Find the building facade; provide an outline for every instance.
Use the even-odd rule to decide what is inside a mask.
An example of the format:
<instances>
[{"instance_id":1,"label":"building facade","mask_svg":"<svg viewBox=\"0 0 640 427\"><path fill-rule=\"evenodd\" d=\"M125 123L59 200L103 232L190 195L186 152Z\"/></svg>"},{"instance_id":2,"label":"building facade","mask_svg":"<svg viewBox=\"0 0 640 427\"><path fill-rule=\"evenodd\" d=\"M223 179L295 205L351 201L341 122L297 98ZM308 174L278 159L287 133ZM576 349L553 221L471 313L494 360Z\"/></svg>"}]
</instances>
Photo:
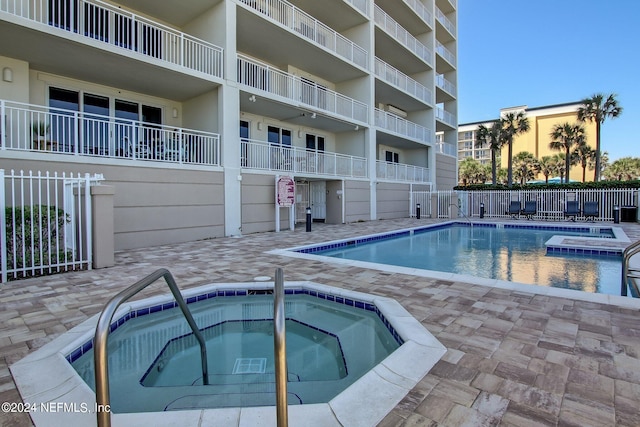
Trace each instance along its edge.
<instances>
[{"instance_id":1,"label":"building facade","mask_svg":"<svg viewBox=\"0 0 640 427\"><path fill-rule=\"evenodd\" d=\"M0 3L0 107L2 111L0 169L102 173L108 185L115 187L114 214L116 250L269 230L302 220L309 205L315 220L337 223L408 216L410 190L452 188L456 183L457 93L457 2L453 0L339 0L328 3L315 0L235 0L181 1L121 0L115 3L98 0L19 0ZM276 208L276 177L290 176L296 185L294 209ZM443 134L437 143L435 131Z\"/></svg>"},{"instance_id":2,"label":"building facade","mask_svg":"<svg viewBox=\"0 0 640 427\"><path fill-rule=\"evenodd\" d=\"M577 110L582 104L575 102L570 103L530 108L526 106L512 107L499 110L501 116L509 112L516 112L523 111L529 120L530 130L523 134L516 136L513 142L513 156L525 151L533 154L535 158L540 159L545 156L551 156L561 153L561 151L549 149L549 144L552 140L550 135L555 125L566 123L574 124L578 123ZM487 146L477 147L475 143L477 130L481 124L488 128L493 124L492 120L487 122L477 122L460 124L458 128L458 156L459 162L470 156L482 164L491 164L491 153ZM595 123L587 122L582 124L586 130L587 145L595 149L596 143L596 136ZM583 172L581 165L573 165L570 170L570 180L581 181ZM508 164L506 145L498 155L499 167L506 169ZM585 181L593 181L593 169L587 169ZM543 174L538 174L537 179L545 180Z\"/></svg>"}]
</instances>

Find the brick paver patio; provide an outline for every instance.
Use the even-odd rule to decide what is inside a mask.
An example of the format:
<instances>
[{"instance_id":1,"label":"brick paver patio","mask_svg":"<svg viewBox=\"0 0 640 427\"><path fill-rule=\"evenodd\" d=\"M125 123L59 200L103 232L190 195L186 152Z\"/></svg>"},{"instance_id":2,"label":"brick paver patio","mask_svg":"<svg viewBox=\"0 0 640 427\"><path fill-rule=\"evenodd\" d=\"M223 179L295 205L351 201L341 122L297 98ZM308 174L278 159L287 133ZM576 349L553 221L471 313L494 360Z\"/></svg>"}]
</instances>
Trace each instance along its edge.
<instances>
[{"instance_id":1,"label":"brick paver patio","mask_svg":"<svg viewBox=\"0 0 640 427\"><path fill-rule=\"evenodd\" d=\"M169 268L182 289L214 282L247 282L258 276L273 276L275 267L284 268L285 280L307 280L395 298L448 348L448 352L379 425L386 426L640 426L640 303L634 308L469 284L271 255L268 250L426 224L433 221L404 219L337 225L314 224L313 232L305 233L304 228L278 233L263 233L234 238L223 238L116 253L116 267L76 272L7 283L0 288L0 402L21 402L8 366L98 312L115 293L160 267ZM0 413L0 426L30 426L28 415ZM640 239L640 224L620 223L633 242ZM141 296L168 292L159 283Z\"/></svg>"}]
</instances>

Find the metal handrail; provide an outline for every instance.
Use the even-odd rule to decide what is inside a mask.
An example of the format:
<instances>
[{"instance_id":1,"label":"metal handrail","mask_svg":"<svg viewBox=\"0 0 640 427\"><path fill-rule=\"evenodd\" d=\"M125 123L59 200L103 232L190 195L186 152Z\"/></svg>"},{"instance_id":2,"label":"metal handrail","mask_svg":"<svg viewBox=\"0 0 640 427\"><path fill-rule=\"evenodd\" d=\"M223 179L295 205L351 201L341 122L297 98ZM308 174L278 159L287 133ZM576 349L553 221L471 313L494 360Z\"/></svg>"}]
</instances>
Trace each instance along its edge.
<instances>
[{"instance_id":1,"label":"metal handrail","mask_svg":"<svg viewBox=\"0 0 640 427\"><path fill-rule=\"evenodd\" d=\"M94 340L94 355L97 417L98 427L109 427L111 423L107 349L107 340L113 316L120 305L145 288L160 278L164 278L181 310L199 343L201 352L203 380L204 385L209 385L206 348L205 341L182 296L172 275L168 270L163 268L156 271L117 294L107 303L98 320Z\"/></svg>"},{"instance_id":2,"label":"metal handrail","mask_svg":"<svg viewBox=\"0 0 640 427\"><path fill-rule=\"evenodd\" d=\"M629 262L631 257L636 254L640 252L640 240L626 247L623 252L623 263L622 267L621 288L621 296L627 296L627 292L629 271Z\"/></svg>"},{"instance_id":3,"label":"metal handrail","mask_svg":"<svg viewBox=\"0 0 640 427\"><path fill-rule=\"evenodd\" d=\"M288 427L287 384L286 343L284 294L283 273L282 268L277 268L275 273L274 292L274 355L275 361L276 393L277 427Z\"/></svg>"}]
</instances>

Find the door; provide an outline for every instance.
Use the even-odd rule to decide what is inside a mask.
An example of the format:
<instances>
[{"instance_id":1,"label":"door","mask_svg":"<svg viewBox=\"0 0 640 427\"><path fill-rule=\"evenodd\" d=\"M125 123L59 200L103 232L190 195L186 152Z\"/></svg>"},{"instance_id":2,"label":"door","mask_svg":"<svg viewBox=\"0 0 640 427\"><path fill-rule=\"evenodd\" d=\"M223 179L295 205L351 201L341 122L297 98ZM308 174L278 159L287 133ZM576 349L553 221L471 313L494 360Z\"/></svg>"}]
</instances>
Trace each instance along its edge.
<instances>
[{"instance_id":1,"label":"door","mask_svg":"<svg viewBox=\"0 0 640 427\"><path fill-rule=\"evenodd\" d=\"M317 220L324 221L326 218L326 181L312 181L310 184L310 193L312 216L312 220Z\"/></svg>"},{"instance_id":2,"label":"door","mask_svg":"<svg viewBox=\"0 0 640 427\"><path fill-rule=\"evenodd\" d=\"M296 209L296 222L306 222L306 208L310 206L309 191L309 183L305 181L297 181L296 184L296 194L295 192L296 199L295 203Z\"/></svg>"}]
</instances>

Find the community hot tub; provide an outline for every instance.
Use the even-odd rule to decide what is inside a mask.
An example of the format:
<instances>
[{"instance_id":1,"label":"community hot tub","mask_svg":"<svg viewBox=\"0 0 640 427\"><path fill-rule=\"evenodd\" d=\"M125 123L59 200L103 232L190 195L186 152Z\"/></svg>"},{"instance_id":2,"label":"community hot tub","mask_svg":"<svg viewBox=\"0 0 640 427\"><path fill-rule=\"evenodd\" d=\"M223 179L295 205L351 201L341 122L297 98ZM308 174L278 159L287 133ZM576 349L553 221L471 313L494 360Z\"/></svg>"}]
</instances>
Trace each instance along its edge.
<instances>
[{"instance_id":1,"label":"community hot tub","mask_svg":"<svg viewBox=\"0 0 640 427\"><path fill-rule=\"evenodd\" d=\"M177 421L185 425L226 425L241 422L250 425L276 425L273 347L273 296L268 294L272 283L257 283L211 285L187 291L184 296L207 342L210 385L203 386L198 345L170 295L124 304L114 318L109 339L109 358L112 420L114 425L148 424L168 425ZM382 419L430 369L445 352L445 348L394 300L308 282L285 283L289 419L291 425L373 425ZM57 411L38 411L31 414L36 425L51 425L54 420L64 425L90 425L96 423L92 341L97 315L13 365L11 370L24 401L61 409Z\"/></svg>"}]
</instances>

